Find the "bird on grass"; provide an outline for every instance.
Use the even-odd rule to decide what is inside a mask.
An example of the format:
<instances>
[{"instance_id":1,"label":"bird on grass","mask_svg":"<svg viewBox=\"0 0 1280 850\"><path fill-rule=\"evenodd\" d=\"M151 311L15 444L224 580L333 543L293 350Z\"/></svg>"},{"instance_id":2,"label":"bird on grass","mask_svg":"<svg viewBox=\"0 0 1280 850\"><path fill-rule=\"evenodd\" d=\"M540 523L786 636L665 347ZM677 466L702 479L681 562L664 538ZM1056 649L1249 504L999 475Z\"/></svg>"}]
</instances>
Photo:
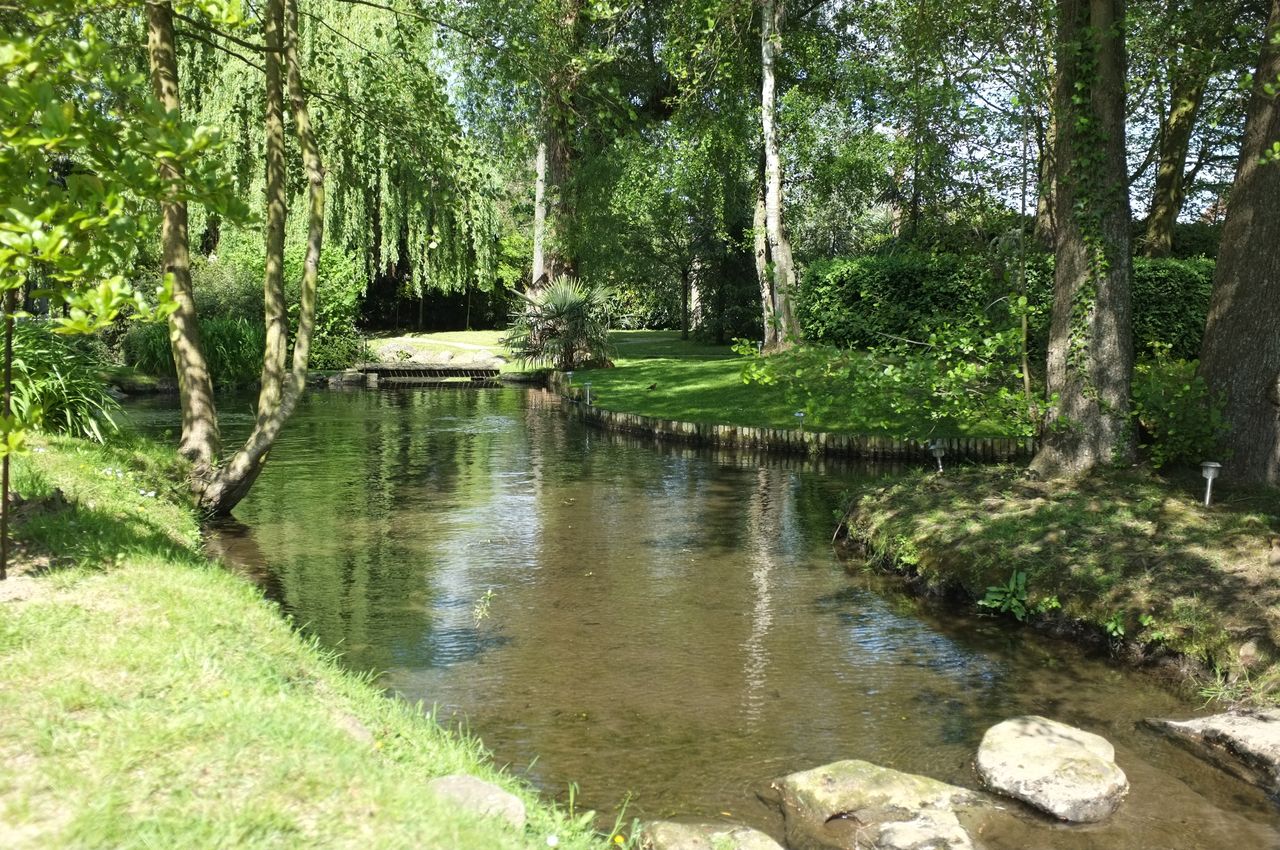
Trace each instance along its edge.
<instances>
[{"instance_id":1,"label":"bird on grass","mask_svg":"<svg viewBox=\"0 0 1280 850\"><path fill-rule=\"evenodd\" d=\"M655 390L657 387L657 383L655 382L649 385L646 389L650 391Z\"/></svg>"}]
</instances>

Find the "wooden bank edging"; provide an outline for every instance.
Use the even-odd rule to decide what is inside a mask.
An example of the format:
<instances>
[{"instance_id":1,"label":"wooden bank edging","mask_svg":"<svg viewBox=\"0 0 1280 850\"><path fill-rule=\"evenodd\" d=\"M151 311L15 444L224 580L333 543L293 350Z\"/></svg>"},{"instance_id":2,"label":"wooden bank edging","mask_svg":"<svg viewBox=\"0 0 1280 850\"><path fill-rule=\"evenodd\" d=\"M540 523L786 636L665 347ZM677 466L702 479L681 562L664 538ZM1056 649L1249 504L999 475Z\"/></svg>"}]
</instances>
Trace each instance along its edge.
<instances>
[{"instance_id":1,"label":"wooden bank edging","mask_svg":"<svg viewBox=\"0 0 1280 850\"><path fill-rule=\"evenodd\" d=\"M568 409L582 421L603 429L646 436L659 440L734 449L762 450L795 454L894 460L932 459L929 440L902 439L879 435L844 434L798 429L761 428L724 424L688 422L614 411L583 403L580 386L571 386L562 373L555 372L547 376L547 388L569 402ZM945 458L983 462L1004 462L1029 458L1035 454L1038 442L1033 438L992 438L953 437L937 439L945 450Z\"/></svg>"}]
</instances>

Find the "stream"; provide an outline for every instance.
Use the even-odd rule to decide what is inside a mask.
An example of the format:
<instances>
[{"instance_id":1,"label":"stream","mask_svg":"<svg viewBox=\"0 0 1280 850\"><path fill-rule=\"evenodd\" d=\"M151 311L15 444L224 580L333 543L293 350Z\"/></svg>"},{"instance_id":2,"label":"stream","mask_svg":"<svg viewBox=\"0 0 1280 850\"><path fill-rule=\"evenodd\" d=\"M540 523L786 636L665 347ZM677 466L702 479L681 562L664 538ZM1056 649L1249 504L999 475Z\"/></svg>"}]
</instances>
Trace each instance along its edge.
<instances>
[{"instance_id":1,"label":"stream","mask_svg":"<svg viewBox=\"0 0 1280 850\"><path fill-rule=\"evenodd\" d=\"M1016 714L1043 714L1105 736L1133 787L1120 812L1102 825L1069 828L1033 818L1020 835L1000 837L992 848L1280 848L1280 811L1262 792L1213 768L1138 724L1144 717L1208 714L1155 681L1000 620L946 612L900 593L895 582L839 561L829 541L843 493L894 471L891 467L716 452L603 433L575 422L548 393L521 389L405 389L308 393L234 522L211 530L209 547L255 579L300 625L357 671L375 671L381 685L481 737L497 761L562 802L575 782L578 807L598 809L608 824L625 800L630 817L728 817L778 834L780 821L755 795L773 777L848 757L977 788L972 761L985 729ZM158 397L129 404L130 427L159 436L178 428L176 399ZM252 398L222 399L224 438L233 445L252 425Z\"/></svg>"}]
</instances>

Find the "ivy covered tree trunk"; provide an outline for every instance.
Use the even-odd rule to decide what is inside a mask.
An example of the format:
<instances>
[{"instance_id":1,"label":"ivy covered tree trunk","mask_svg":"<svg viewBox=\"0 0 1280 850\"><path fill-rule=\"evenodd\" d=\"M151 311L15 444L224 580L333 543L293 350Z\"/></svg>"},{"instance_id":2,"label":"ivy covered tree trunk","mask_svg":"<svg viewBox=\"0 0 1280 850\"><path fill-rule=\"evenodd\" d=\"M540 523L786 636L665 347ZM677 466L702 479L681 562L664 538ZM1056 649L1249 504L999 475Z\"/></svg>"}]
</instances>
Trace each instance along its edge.
<instances>
[{"instance_id":1,"label":"ivy covered tree trunk","mask_svg":"<svg viewBox=\"0 0 1280 850\"><path fill-rule=\"evenodd\" d=\"M761 108L764 149L764 186L765 228L768 250L768 262L772 270L772 299L778 330L770 348L785 347L799 340L799 328L791 305L795 290L796 274L790 243L783 223L782 186L783 180L776 121L776 61L782 45L781 30L785 15L785 0L763 0L761 34L762 81Z\"/></svg>"},{"instance_id":2,"label":"ivy covered tree trunk","mask_svg":"<svg viewBox=\"0 0 1280 850\"><path fill-rule=\"evenodd\" d=\"M1047 478L1081 475L1100 465L1129 463L1135 454L1130 417L1130 388L1134 359L1130 295L1130 224L1125 153L1125 63L1123 0L1058 0L1058 79L1055 108L1055 280L1047 368L1048 390L1054 401L1047 418L1041 448L1032 462L1032 470Z\"/></svg>"},{"instance_id":3,"label":"ivy covered tree trunk","mask_svg":"<svg viewBox=\"0 0 1280 850\"><path fill-rule=\"evenodd\" d=\"M318 267L323 238L324 208L324 174L306 103L298 57L298 17L296 0L267 0L264 25L266 85L266 181L267 187L266 270L264 282L265 318L267 333L256 424L242 448L197 491L200 506L209 513L225 516L246 496L261 470L268 453L304 391L315 316ZM288 368L288 321L284 287L284 249L287 212L284 113L286 75L293 120L308 184L308 226L298 314L298 326L293 345L292 368Z\"/></svg>"},{"instance_id":4,"label":"ivy covered tree trunk","mask_svg":"<svg viewBox=\"0 0 1280 850\"><path fill-rule=\"evenodd\" d=\"M1271 0L1269 22L1249 108L1237 174L1230 194L1201 355L1200 371L1212 393L1222 402L1229 431L1230 453L1220 458L1230 479L1280 485L1280 250L1280 211L1275 207L1280 196L1280 162L1262 159L1280 137L1280 102L1268 91L1280 76L1280 47L1274 41L1280 33L1280 0Z\"/></svg>"},{"instance_id":5,"label":"ivy covered tree trunk","mask_svg":"<svg viewBox=\"0 0 1280 850\"><path fill-rule=\"evenodd\" d=\"M170 187L170 195L162 204L161 240L164 272L171 276L175 309L169 318L170 343L178 382L182 422L179 452L193 462L197 475L207 475L219 458L220 438L211 377L203 351L193 297L189 248L187 204L180 195L183 173L171 160L160 160L158 172ZM170 2L148 2L146 6L148 30L148 52L153 93L166 111L175 117L181 115L172 9Z\"/></svg>"}]
</instances>

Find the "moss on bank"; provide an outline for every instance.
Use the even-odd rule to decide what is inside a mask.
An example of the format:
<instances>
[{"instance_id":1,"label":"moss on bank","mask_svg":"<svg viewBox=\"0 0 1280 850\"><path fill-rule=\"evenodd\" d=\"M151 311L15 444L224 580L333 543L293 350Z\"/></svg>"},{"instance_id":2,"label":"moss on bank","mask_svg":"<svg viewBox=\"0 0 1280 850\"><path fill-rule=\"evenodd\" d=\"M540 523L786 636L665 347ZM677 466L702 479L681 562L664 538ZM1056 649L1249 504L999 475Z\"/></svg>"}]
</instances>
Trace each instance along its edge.
<instances>
[{"instance_id":1,"label":"moss on bank","mask_svg":"<svg viewBox=\"0 0 1280 850\"><path fill-rule=\"evenodd\" d=\"M1139 471L1098 476L1069 485L1029 481L1017 467L949 470L943 475L918 473L856 499L846 520L850 539L859 543L873 563L914 576L930 591L960 594L976 604L986 598L992 612L1013 616L1015 606L1002 600L1020 595L1028 619L1059 625L1082 625L1095 635L1158 655L1170 651L1190 658L1217 672L1219 696L1273 700L1280 690L1280 588L1271 537L1280 526L1280 493L1219 493L1219 502L1209 509L1201 506L1198 479L1172 480ZM1025 579L1025 592L1018 590L1017 574Z\"/></svg>"},{"instance_id":2,"label":"moss on bank","mask_svg":"<svg viewBox=\"0 0 1280 850\"><path fill-rule=\"evenodd\" d=\"M178 496L171 453L153 446L101 447L71 440L48 440L19 462L15 481L24 499L15 510L21 547L19 573L0 588L0 847L352 847L545 848L553 834L561 847L591 847L594 839L586 825L537 802L530 791L492 767L478 742L445 731L412 706L385 697L371 684L343 670L330 655L298 635L251 584L208 562L200 552L197 521ZM423 790L430 777L455 772L469 772L517 791L528 804L529 825L523 833L440 804Z\"/></svg>"}]
</instances>

